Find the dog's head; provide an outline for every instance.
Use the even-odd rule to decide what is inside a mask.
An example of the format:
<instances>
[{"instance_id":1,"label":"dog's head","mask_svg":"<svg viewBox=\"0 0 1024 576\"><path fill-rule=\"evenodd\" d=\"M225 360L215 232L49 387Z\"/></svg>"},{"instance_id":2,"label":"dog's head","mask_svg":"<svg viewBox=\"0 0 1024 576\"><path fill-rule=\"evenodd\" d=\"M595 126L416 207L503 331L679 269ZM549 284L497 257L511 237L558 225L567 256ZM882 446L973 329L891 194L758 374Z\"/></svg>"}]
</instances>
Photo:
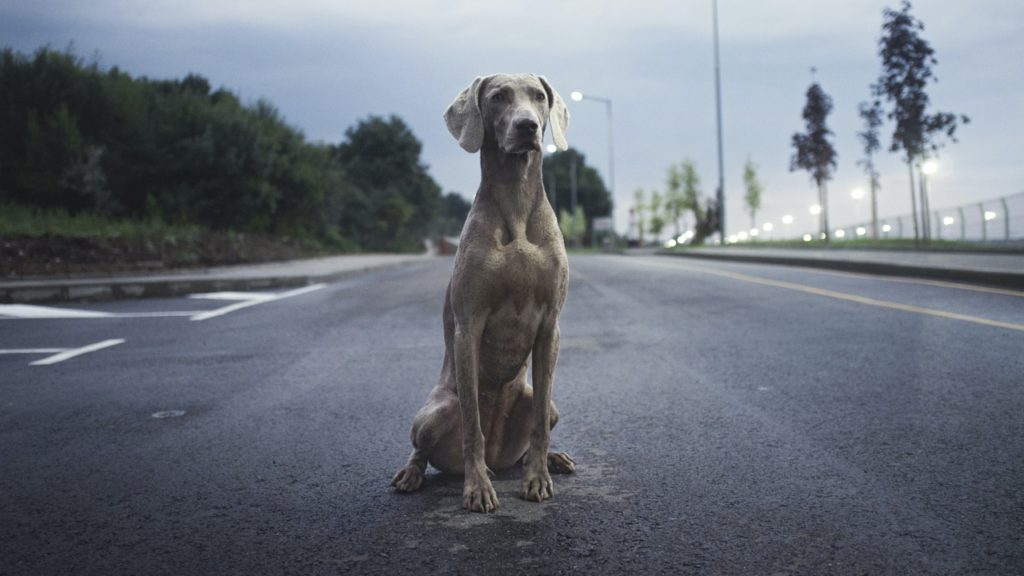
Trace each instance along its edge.
<instances>
[{"instance_id":1,"label":"dog's head","mask_svg":"<svg viewBox=\"0 0 1024 576\"><path fill-rule=\"evenodd\" d=\"M498 74L485 77L478 77L457 96L444 115L448 129L466 151L474 153L480 150L486 138L492 138L502 152L509 154L520 154L540 150L545 128L550 124L555 145L563 151L568 148L564 135L569 123L569 114L563 100L544 77L531 74Z\"/></svg>"}]
</instances>

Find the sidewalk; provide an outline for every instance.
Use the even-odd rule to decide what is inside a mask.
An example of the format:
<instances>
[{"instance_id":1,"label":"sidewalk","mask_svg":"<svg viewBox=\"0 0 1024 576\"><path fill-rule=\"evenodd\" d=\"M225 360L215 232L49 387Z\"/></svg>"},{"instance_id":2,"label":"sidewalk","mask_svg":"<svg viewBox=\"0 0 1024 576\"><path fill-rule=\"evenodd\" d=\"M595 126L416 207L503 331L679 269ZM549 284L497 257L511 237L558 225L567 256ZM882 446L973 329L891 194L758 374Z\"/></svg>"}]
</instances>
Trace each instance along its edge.
<instances>
[{"instance_id":1,"label":"sidewalk","mask_svg":"<svg viewBox=\"0 0 1024 576\"><path fill-rule=\"evenodd\" d=\"M897 250L818 249L742 248L735 247L721 248L707 247L658 252L660 254L681 257L711 259L715 260L810 267L874 274L903 276L974 283L1024 290L1024 255L956 252L924 252Z\"/></svg>"},{"instance_id":2,"label":"sidewalk","mask_svg":"<svg viewBox=\"0 0 1024 576\"><path fill-rule=\"evenodd\" d=\"M268 263L182 270L158 273L71 277L39 277L0 281L0 303L29 303L155 297L170 297L202 292L255 290L298 286L331 281L366 270L428 260L436 257L423 254L357 254Z\"/></svg>"}]
</instances>

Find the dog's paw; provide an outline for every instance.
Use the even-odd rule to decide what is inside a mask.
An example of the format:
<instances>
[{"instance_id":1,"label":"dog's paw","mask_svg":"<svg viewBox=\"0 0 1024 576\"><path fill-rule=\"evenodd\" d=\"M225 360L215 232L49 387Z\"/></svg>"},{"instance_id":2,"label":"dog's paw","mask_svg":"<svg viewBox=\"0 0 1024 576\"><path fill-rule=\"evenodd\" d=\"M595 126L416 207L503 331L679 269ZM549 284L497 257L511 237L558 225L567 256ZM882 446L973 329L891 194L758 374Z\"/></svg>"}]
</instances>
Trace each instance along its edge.
<instances>
[{"instance_id":1,"label":"dog's paw","mask_svg":"<svg viewBox=\"0 0 1024 576\"><path fill-rule=\"evenodd\" d=\"M489 513L495 511L498 506L498 499L495 491L489 479L485 475L481 477L473 479L467 476L464 486L464 493L463 508L468 511L475 512Z\"/></svg>"},{"instance_id":2,"label":"dog's paw","mask_svg":"<svg viewBox=\"0 0 1024 576\"><path fill-rule=\"evenodd\" d=\"M554 494L553 484L547 469L541 469L539 472L527 470L523 482L523 491L522 496L524 500L539 502L551 498Z\"/></svg>"},{"instance_id":3,"label":"dog's paw","mask_svg":"<svg viewBox=\"0 0 1024 576\"><path fill-rule=\"evenodd\" d=\"M420 468L414 465L410 464L398 471L391 481L391 485L401 492L412 492L418 489L422 484L424 480L424 473Z\"/></svg>"},{"instance_id":4,"label":"dog's paw","mask_svg":"<svg viewBox=\"0 0 1024 576\"><path fill-rule=\"evenodd\" d=\"M550 474L570 474L574 472L576 463L574 459L565 452L549 452L547 458L547 467Z\"/></svg>"}]
</instances>

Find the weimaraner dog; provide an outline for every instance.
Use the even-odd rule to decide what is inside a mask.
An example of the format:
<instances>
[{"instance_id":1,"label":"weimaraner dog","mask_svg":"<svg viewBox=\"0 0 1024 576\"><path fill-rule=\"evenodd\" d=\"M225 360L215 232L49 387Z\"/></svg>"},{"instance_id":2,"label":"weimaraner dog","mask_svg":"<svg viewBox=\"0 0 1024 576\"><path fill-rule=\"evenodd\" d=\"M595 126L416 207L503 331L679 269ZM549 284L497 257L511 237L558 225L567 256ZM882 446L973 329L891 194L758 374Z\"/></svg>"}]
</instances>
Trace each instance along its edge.
<instances>
[{"instance_id":1,"label":"weimaraner dog","mask_svg":"<svg viewBox=\"0 0 1024 576\"><path fill-rule=\"evenodd\" d=\"M543 187L541 143L546 125L550 125L555 145L565 151L569 116L564 101L543 77L529 74L478 76L452 103L444 115L448 129L468 153L480 152L481 183L463 229L443 309L445 352L440 379L413 420L411 436L414 449L406 465L390 482L398 491L411 492L421 487L427 462L444 473L464 474L463 508L477 512L492 512L499 501L488 475L491 469L506 469L523 459L522 496L538 503L554 495L550 473L572 473L576 462L565 453L549 451L550 431L558 421L558 412L551 400L554 370L559 350L559 316L567 293L568 267L562 234ZM532 357L533 386L527 383L527 368Z\"/></svg>"}]
</instances>

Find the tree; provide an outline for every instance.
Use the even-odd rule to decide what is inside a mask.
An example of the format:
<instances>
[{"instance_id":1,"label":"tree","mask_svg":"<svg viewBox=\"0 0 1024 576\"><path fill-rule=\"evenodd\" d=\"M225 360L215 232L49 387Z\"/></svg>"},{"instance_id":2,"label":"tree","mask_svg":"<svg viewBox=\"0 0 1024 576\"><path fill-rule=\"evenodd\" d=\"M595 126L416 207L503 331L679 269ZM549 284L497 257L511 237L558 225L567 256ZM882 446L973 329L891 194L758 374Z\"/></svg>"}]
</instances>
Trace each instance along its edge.
<instances>
[{"instance_id":1,"label":"tree","mask_svg":"<svg viewBox=\"0 0 1024 576\"><path fill-rule=\"evenodd\" d=\"M681 163L682 186L683 190L682 195L682 200L684 207L693 213L695 222L701 221L703 217L701 204L702 198L702 192L700 188L700 177L696 170L695 163L690 159L686 159Z\"/></svg>"},{"instance_id":2,"label":"tree","mask_svg":"<svg viewBox=\"0 0 1024 576\"><path fill-rule=\"evenodd\" d=\"M744 198L747 207L750 213L751 221L751 227L756 229L756 212L760 209L763 186L758 180L757 171L757 167L749 157L744 167L743 176L746 192Z\"/></svg>"},{"instance_id":3,"label":"tree","mask_svg":"<svg viewBox=\"0 0 1024 576\"><path fill-rule=\"evenodd\" d=\"M644 245L644 232L646 228L646 217L647 207L644 190L638 187L634 192L634 204L632 208L636 224L639 244L642 246Z\"/></svg>"},{"instance_id":4,"label":"tree","mask_svg":"<svg viewBox=\"0 0 1024 576\"><path fill-rule=\"evenodd\" d=\"M440 187L427 172L427 167L419 161L422 145L404 122L395 115L387 119L371 116L346 130L346 140L333 150L335 157L351 182L361 191L361 198L354 198L348 207L348 216L343 221L343 231L356 238L359 243L369 248L380 250L408 250L418 248L436 214L441 196Z\"/></svg>"},{"instance_id":5,"label":"tree","mask_svg":"<svg viewBox=\"0 0 1024 576\"><path fill-rule=\"evenodd\" d=\"M659 240L665 224L665 219L662 213L662 205L663 199L660 193L656 190L651 191L649 208L650 216L648 222L648 230L655 238L655 240Z\"/></svg>"},{"instance_id":6,"label":"tree","mask_svg":"<svg viewBox=\"0 0 1024 576\"><path fill-rule=\"evenodd\" d=\"M878 240L877 190L880 188L879 175L874 163L874 154L878 152L881 146L878 134L878 130L882 123L882 113L879 101L875 100L871 105L863 101L859 106L859 114L864 121L864 127L863 131L856 133L863 147L864 157L857 162L864 170L869 179L871 195L872 238Z\"/></svg>"},{"instance_id":7,"label":"tree","mask_svg":"<svg viewBox=\"0 0 1024 576\"><path fill-rule=\"evenodd\" d=\"M820 227L823 239L829 240L827 197L827 183L831 178L836 165L836 153L829 138L832 133L827 126L827 117L832 109L832 100L815 81L806 92L807 100L802 114L806 128L806 133L797 133L792 136L792 142L795 152L791 159L790 171L806 170L818 188L819 204L821 208L820 217Z\"/></svg>"},{"instance_id":8,"label":"tree","mask_svg":"<svg viewBox=\"0 0 1024 576\"><path fill-rule=\"evenodd\" d=\"M665 199L666 217L674 226L674 237L678 237L681 233L680 220L686 209L682 187L682 171L674 164L669 167L666 184L666 195Z\"/></svg>"},{"instance_id":9,"label":"tree","mask_svg":"<svg viewBox=\"0 0 1024 576\"><path fill-rule=\"evenodd\" d=\"M896 122L889 151L903 151L908 168L914 220L915 238L929 239L928 220L928 200L924 186L921 187L922 228L919 233L914 188L914 164L920 165L928 155L936 153L941 145L935 138L942 133L956 143L955 133L959 122L969 124L969 117L945 112L927 113L929 98L926 92L927 83L937 81L930 67L937 64L932 47L920 34L924 29L923 23L910 14L911 3L904 0L899 11L887 7L883 12L882 36L879 42L879 52L882 62L882 70L877 83L872 86L873 93L891 105L886 117Z\"/></svg>"},{"instance_id":10,"label":"tree","mask_svg":"<svg viewBox=\"0 0 1024 576\"><path fill-rule=\"evenodd\" d=\"M563 236L564 241L568 244L574 246L578 246L581 235L583 235L587 227L587 221L582 206L577 206L575 212L571 212L565 209L560 209L559 220L559 226Z\"/></svg>"},{"instance_id":11,"label":"tree","mask_svg":"<svg viewBox=\"0 0 1024 576\"><path fill-rule=\"evenodd\" d=\"M452 236L456 236L460 235L466 218L471 208L471 203L461 195L455 192L449 192L440 199L440 206L434 226L434 235Z\"/></svg>"},{"instance_id":12,"label":"tree","mask_svg":"<svg viewBox=\"0 0 1024 576\"><path fill-rule=\"evenodd\" d=\"M584 241L589 242L591 236L590 231L592 220L597 217L610 216L612 209L611 195L596 169L585 164L585 156L572 147L567 150L558 152L545 157L543 165L543 181L552 188L549 193L554 192L555 199L554 205L559 208L572 206L571 171L574 161L577 173L577 206L582 208L587 226L584 236Z\"/></svg>"}]
</instances>

